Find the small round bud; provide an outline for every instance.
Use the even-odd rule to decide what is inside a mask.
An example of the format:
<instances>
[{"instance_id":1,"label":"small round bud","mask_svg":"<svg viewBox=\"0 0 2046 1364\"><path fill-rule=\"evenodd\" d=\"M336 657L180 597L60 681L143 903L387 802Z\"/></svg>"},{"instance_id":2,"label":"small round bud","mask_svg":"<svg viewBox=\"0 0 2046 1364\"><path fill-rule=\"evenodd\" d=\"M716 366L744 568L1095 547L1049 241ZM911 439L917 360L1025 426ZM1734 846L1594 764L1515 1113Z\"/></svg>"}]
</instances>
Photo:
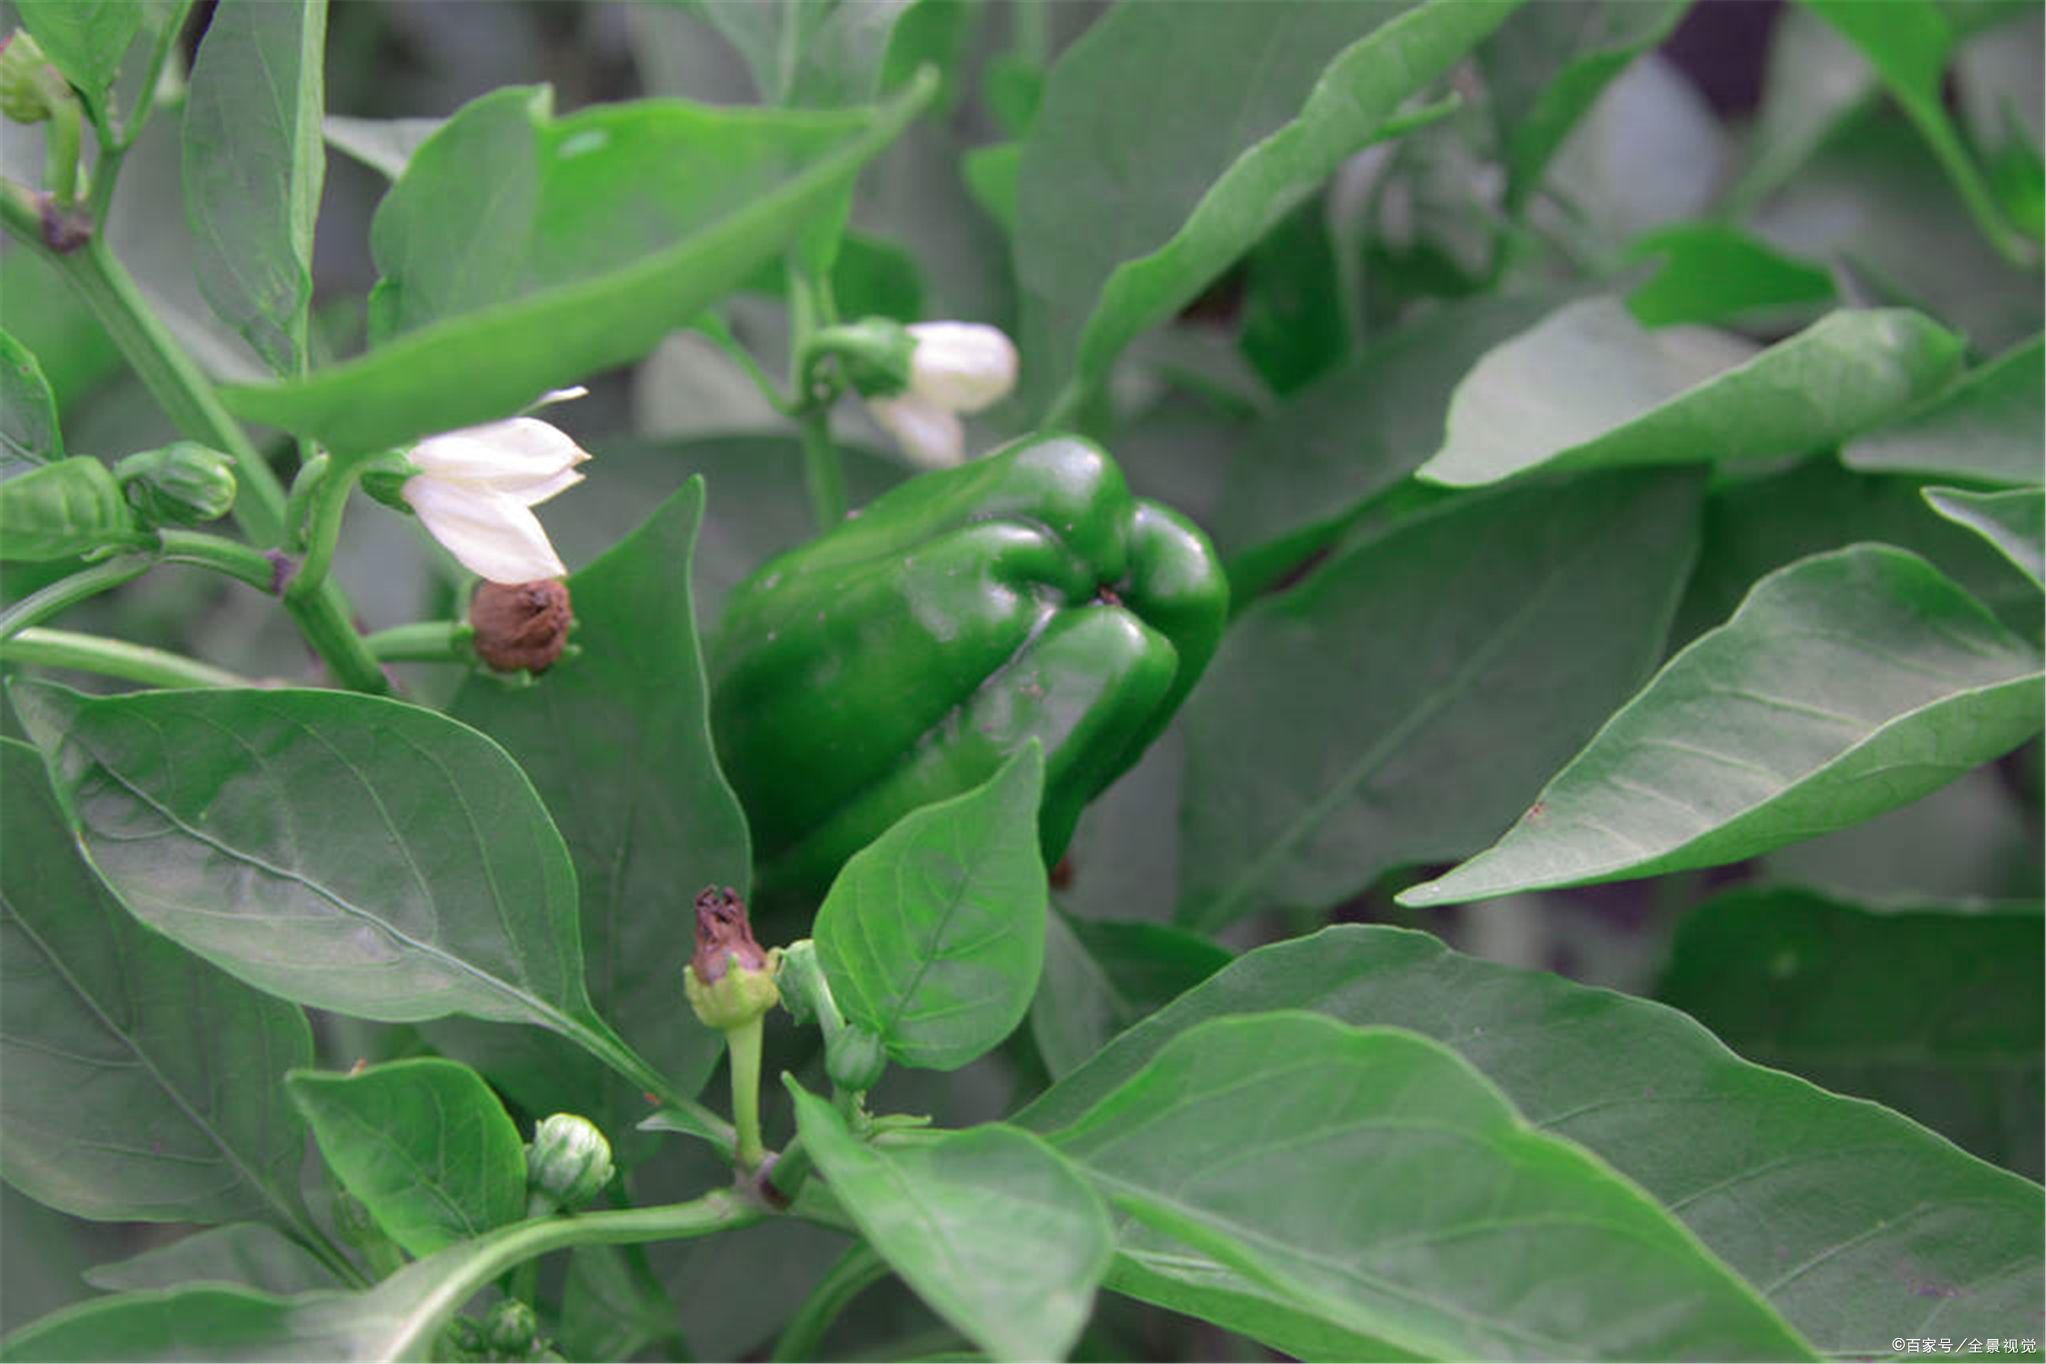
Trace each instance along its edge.
<instances>
[{"instance_id":1,"label":"small round bud","mask_svg":"<svg viewBox=\"0 0 2046 1364\"><path fill-rule=\"evenodd\" d=\"M570 595L565 584L555 579L544 579L510 585L481 580L471 598L469 618L474 630L474 647L480 659L499 673L523 670L538 674L552 666L562 655L572 620Z\"/></svg>"},{"instance_id":2,"label":"small round bud","mask_svg":"<svg viewBox=\"0 0 2046 1364\"><path fill-rule=\"evenodd\" d=\"M29 124L45 121L52 117L52 81L61 85L61 79L31 35L17 29L0 46L0 113L13 122Z\"/></svg>"},{"instance_id":3,"label":"small round bud","mask_svg":"<svg viewBox=\"0 0 2046 1364\"><path fill-rule=\"evenodd\" d=\"M887 1057L879 1038L858 1025L849 1024L827 1040L825 1059L826 1072L835 1086L849 1091L864 1092L878 1083L887 1066Z\"/></svg>"},{"instance_id":4,"label":"small round bud","mask_svg":"<svg viewBox=\"0 0 2046 1364\"><path fill-rule=\"evenodd\" d=\"M117 462L113 471L129 502L148 526L201 524L224 517L236 503L237 485L233 458L194 441L177 441L168 446L130 456Z\"/></svg>"},{"instance_id":5,"label":"small round bud","mask_svg":"<svg viewBox=\"0 0 2046 1364\"><path fill-rule=\"evenodd\" d=\"M907 328L891 318L874 316L830 330L831 351L838 355L853 389L864 397L888 397L903 393L912 383L912 359L917 344Z\"/></svg>"},{"instance_id":6,"label":"small round bud","mask_svg":"<svg viewBox=\"0 0 2046 1364\"><path fill-rule=\"evenodd\" d=\"M523 1360L533 1351L538 1331L537 1318L531 1306L518 1298L505 1298L496 1303L485 1318L482 1329L489 1352L497 1360Z\"/></svg>"},{"instance_id":7,"label":"small round bud","mask_svg":"<svg viewBox=\"0 0 2046 1364\"><path fill-rule=\"evenodd\" d=\"M725 1031L751 1024L780 1001L775 979L780 954L764 952L754 939L743 902L732 888L707 887L695 900L695 952L684 972L685 993L701 1022L714 1029Z\"/></svg>"},{"instance_id":8,"label":"small round bud","mask_svg":"<svg viewBox=\"0 0 2046 1364\"><path fill-rule=\"evenodd\" d=\"M573 1210L589 1202L615 1175L609 1143L597 1126L579 1115L556 1113L540 1123L526 1149L529 1189L546 1197L565 1210Z\"/></svg>"}]
</instances>

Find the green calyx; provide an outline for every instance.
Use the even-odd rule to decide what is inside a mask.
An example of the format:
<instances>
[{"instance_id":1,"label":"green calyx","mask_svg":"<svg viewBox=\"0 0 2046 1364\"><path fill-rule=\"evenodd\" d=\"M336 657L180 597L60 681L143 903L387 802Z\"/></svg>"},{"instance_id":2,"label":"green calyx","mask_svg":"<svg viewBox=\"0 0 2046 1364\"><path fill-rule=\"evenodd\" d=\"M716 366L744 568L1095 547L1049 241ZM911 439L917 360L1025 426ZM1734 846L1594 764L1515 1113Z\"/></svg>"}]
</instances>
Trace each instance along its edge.
<instances>
[{"instance_id":1,"label":"green calyx","mask_svg":"<svg viewBox=\"0 0 2046 1364\"><path fill-rule=\"evenodd\" d=\"M66 99L75 100L63 78L49 62L33 37L24 30L16 30L0 46L0 114L17 123L32 124L52 118L59 104Z\"/></svg>"},{"instance_id":2,"label":"green calyx","mask_svg":"<svg viewBox=\"0 0 2046 1364\"><path fill-rule=\"evenodd\" d=\"M747 966L734 954L727 958L725 971L716 980L704 982L693 965L684 967L685 993L696 1015L705 1026L727 1032L753 1023L781 1001L774 974L779 952L769 952L767 966L757 968Z\"/></svg>"},{"instance_id":3,"label":"green calyx","mask_svg":"<svg viewBox=\"0 0 2046 1364\"><path fill-rule=\"evenodd\" d=\"M731 594L711 651L712 721L720 757L748 813L765 886L782 895L820 894L846 859L911 810L972 788L1033 737L1043 744L1048 766L1039 831L1048 861L1062 853L1084 804L1131 766L1167 723L1218 645L1227 614L1227 581L1206 536L1175 512L1131 495L1116 465L1098 446L1072 435L1027 438L981 460L908 480L823 537L770 561Z\"/></svg>"},{"instance_id":4,"label":"green calyx","mask_svg":"<svg viewBox=\"0 0 2046 1364\"><path fill-rule=\"evenodd\" d=\"M232 510L238 490L232 457L193 441L179 441L161 448L130 456L116 463L112 474L145 526L177 525L192 526L219 519Z\"/></svg>"}]
</instances>

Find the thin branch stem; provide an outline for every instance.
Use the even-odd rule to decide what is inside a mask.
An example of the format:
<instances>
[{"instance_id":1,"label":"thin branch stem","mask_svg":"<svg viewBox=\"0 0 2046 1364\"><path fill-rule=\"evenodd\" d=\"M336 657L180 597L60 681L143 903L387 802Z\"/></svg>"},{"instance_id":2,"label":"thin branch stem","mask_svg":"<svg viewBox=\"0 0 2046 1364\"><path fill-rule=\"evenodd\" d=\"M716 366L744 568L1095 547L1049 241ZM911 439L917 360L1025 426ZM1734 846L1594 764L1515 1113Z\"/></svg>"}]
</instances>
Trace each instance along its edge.
<instances>
[{"instance_id":1,"label":"thin branch stem","mask_svg":"<svg viewBox=\"0 0 2046 1364\"><path fill-rule=\"evenodd\" d=\"M4 641L82 601L137 577L157 561L154 553L128 553L101 561L49 584L16 602L0 614L0 641Z\"/></svg>"},{"instance_id":2,"label":"thin branch stem","mask_svg":"<svg viewBox=\"0 0 2046 1364\"><path fill-rule=\"evenodd\" d=\"M822 399L805 388L797 393L806 483L818 532L824 534L843 522L848 506L841 459L828 430L830 399ZM807 385L809 376L803 371L810 354L812 337L821 325L829 325L830 303L814 278L791 257L787 263L786 274L791 330L790 361L792 384Z\"/></svg>"},{"instance_id":3,"label":"thin branch stem","mask_svg":"<svg viewBox=\"0 0 2046 1364\"><path fill-rule=\"evenodd\" d=\"M278 592L281 567L278 559L241 543L205 533L168 528L157 532L161 546L160 561L190 564L207 567L271 595Z\"/></svg>"},{"instance_id":4,"label":"thin branch stem","mask_svg":"<svg viewBox=\"0 0 2046 1364\"><path fill-rule=\"evenodd\" d=\"M323 475L318 476L306 500L305 557L286 590L287 602L305 600L321 590L327 582L340 534L341 525L349 495L360 474L361 461L349 461L328 466Z\"/></svg>"},{"instance_id":5,"label":"thin branch stem","mask_svg":"<svg viewBox=\"0 0 2046 1364\"><path fill-rule=\"evenodd\" d=\"M831 1325L858 1294L887 1275L889 1266L867 1241L862 1240L849 1247L845 1254L818 1280L788 1322L769 1356L771 1364L782 1364L819 1358L821 1345Z\"/></svg>"},{"instance_id":6,"label":"thin branch stem","mask_svg":"<svg viewBox=\"0 0 2046 1364\"><path fill-rule=\"evenodd\" d=\"M372 656L382 662L475 662L473 626L463 621L427 621L406 624L374 633L366 638L365 644Z\"/></svg>"},{"instance_id":7,"label":"thin branch stem","mask_svg":"<svg viewBox=\"0 0 2046 1364\"><path fill-rule=\"evenodd\" d=\"M739 1168L748 1175L758 1170L765 1156L759 1120L759 1085L764 1022L757 1016L745 1024L726 1031L735 1133L735 1157Z\"/></svg>"},{"instance_id":8,"label":"thin branch stem","mask_svg":"<svg viewBox=\"0 0 2046 1364\"><path fill-rule=\"evenodd\" d=\"M249 687L255 685L250 679L174 652L88 634L52 629L25 628L0 644L0 663L63 668L116 678L158 688L225 687Z\"/></svg>"}]
</instances>

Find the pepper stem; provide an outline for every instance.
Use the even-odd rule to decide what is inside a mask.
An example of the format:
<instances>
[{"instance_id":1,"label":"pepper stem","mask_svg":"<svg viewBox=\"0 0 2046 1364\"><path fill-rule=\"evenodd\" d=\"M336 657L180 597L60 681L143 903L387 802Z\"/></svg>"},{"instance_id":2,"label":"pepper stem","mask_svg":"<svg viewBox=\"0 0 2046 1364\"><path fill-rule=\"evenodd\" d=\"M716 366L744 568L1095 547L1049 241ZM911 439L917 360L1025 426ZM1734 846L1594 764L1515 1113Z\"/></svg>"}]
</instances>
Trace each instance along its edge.
<instances>
[{"instance_id":1,"label":"pepper stem","mask_svg":"<svg viewBox=\"0 0 2046 1364\"><path fill-rule=\"evenodd\" d=\"M736 1134L735 1155L740 1169L749 1176L758 1170L765 1156L759 1120L759 1085L763 1036L763 1018L757 1016L747 1022L725 1031L732 1088L732 1109Z\"/></svg>"}]
</instances>

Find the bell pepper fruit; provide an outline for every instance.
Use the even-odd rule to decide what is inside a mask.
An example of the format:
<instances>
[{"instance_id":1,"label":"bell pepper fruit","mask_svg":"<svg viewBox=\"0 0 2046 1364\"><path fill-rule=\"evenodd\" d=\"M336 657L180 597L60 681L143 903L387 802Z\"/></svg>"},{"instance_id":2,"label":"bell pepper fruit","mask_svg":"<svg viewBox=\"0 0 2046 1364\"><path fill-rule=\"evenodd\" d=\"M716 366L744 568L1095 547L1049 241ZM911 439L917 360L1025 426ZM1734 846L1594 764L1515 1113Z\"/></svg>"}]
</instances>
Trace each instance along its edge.
<instances>
[{"instance_id":1,"label":"bell pepper fruit","mask_svg":"<svg viewBox=\"0 0 2046 1364\"><path fill-rule=\"evenodd\" d=\"M711 720L718 753L749 817L762 886L771 891L820 894L847 858L915 808L972 789L1034 736L1047 760L1039 839L1048 865L1062 855L1084 805L1130 767L1164 727L1215 651L1227 617L1228 581L1206 536L1178 513L1131 495L1118 467L1098 446L1070 434L1029 437L979 460L910 478L816 540L769 561L730 594L710 652Z\"/></svg>"}]
</instances>

